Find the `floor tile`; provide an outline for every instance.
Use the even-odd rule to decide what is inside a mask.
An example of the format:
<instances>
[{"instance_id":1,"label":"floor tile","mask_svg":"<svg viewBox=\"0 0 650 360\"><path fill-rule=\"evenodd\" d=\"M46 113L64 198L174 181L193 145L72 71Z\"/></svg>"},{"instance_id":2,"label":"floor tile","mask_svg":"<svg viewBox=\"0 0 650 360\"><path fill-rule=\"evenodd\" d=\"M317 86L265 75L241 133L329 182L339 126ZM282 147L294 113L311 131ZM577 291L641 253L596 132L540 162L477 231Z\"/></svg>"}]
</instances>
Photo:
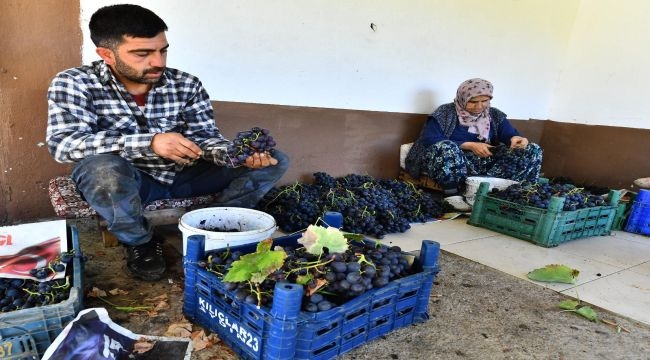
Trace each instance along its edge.
<instances>
[{"instance_id":1,"label":"floor tile","mask_svg":"<svg viewBox=\"0 0 650 360\"><path fill-rule=\"evenodd\" d=\"M572 240L562 244L555 248L559 251L585 257L622 268L627 268L633 266L638 265L650 260L650 241L646 244L632 240L621 232L606 236L598 236Z\"/></svg>"},{"instance_id":2,"label":"floor tile","mask_svg":"<svg viewBox=\"0 0 650 360\"><path fill-rule=\"evenodd\" d=\"M650 325L650 276L643 275L629 270L625 270L562 292L567 295L577 298L583 301Z\"/></svg>"},{"instance_id":3,"label":"floor tile","mask_svg":"<svg viewBox=\"0 0 650 360\"><path fill-rule=\"evenodd\" d=\"M560 251L556 248L547 248L538 246L529 242L503 235L441 246L444 250L449 251L458 255L491 267L512 275L557 291L569 289L576 286L622 270L623 268L614 266L584 257ZM575 284L549 283L531 281L526 277L527 273L535 269L543 267L550 264L562 264L578 270L580 274L577 278Z\"/></svg>"},{"instance_id":4,"label":"floor tile","mask_svg":"<svg viewBox=\"0 0 650 360\"><path fill-rule=\"evenodd\" d=\"M498 234L486 229L473 226L466 224L467 218L463 217L457 219L423 223L417 223L411 224L411 228L403 234L389 234L381 241L387 244L400 246L403 250L408 251L420 250L420 245L422 240L431 240L436 241L442 245L450 244L497 235Z\"/></svg>"},{"instance_id":5,"label":"floor tile","mask_svg":"<svg viewBox=\"0 0 650 360\"><path fill-rule=\"evenodd\" d=\"M646 262L629 268L630 271L643 275L648 276L650 276L650 260Z\"/></svg>"},{"instance_id":6,"label":"floor tile","mask_svg":"<svg viewBox=\"0 0 650 360\"><path fill-rule=\"evenodd\" d=\"M623 231L612 231L613 235L619 236L627 240L637 242L643 244L650 245L650 236L643 235L634 233L631 233Z\"/></svg>"}]
</instances>

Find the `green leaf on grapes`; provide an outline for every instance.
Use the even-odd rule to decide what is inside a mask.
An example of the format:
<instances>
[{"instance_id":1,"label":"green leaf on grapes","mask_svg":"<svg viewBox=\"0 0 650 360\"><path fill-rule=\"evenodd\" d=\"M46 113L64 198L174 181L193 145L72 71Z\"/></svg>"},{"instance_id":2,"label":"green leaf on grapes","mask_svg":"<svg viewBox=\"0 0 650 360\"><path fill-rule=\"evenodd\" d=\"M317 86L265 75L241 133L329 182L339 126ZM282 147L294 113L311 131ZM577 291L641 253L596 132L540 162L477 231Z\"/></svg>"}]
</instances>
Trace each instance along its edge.
<instances>
[{"instance_id":1,"label":"green leaf on grapes","mask_svg":"<svg viewBox=\"0 0 650 360\"><path fill-rule=\"evenodd\" d=\"M301 235L303 236L297 242L303 245L308 253L316 255L322 255L324 246L328 249L330 253L344 253L348 248L348 244L346 239L342 232L338 228L332 227L325 227L318 225L309 225L305 232Z\"/></svg>"},{"instance_id":2,"label":"green leaf on grapes","mask_svg":"<svg viewBox=\"0 0 650 360\"><path fill-rule=\"evenodd\" d=\"M349 240L352 241L360 241L364 240L364 236L363 234L349 233L343 233L344 237Z\"/></svg>"},{"instance_id":3,"label":"green leaf on grapes","mask_svg":"<svg viewBox=\"0 0 650 360\"><path fill-rule=\"evenodd\" d=\"M577 308L579 306L580 302L579 300L564 300L558 304L558 307L564 310L573 310Z\"/></svg>"},{"instance_id":4,"label":"green leaf on grapes","mask_svg":"<svg viewBox=\"0 0 650 360\"><path fill-rule=\"evenodd\" d=\"M305 285L311 281L312 280L312 276L308 274L306 275L301 275L297 276L296 281L296 283L301 285Z\"/></svg>"},{"instance_id":5,"label":"green leaf on grapes","mask_svg":"<svg viewBox=\"0 0 650 360\"><path fill-rule=\"evenodd\" d=\"M264 281L268 275L281 268L287 255L283 250L271 250L273 239L267 239L258 243L256 252L240 256L239 260L233 262L231 267L222 280L226 282L237 282L250 281L258 284Z\"/></svg>"},{"instance_id":6,"label":"green leaf on grapes","mask_svg":"<svg viewBox=\"0 0 650 360\"><path fill-rule=\"evenodd\" d=\"M584 306L574 311L577 313L591 321L596 322L599 320L598 314L589 306Z\"/></svg>"},{"instance_id":7,"label":"green leaf on grapes","mask_svg":"<svg viewBox=\"0 0 650 360\"><path fill-rule=\"evenodd\" d=\"M544 268L539 268L532 271L527 274L527 277L532 280L546 282L552 282L567 283L571 284L575 283L575 278L579 275L579 271L571 268L565 265L555 264L546 265Z\"/></svg>"}]
</instances>

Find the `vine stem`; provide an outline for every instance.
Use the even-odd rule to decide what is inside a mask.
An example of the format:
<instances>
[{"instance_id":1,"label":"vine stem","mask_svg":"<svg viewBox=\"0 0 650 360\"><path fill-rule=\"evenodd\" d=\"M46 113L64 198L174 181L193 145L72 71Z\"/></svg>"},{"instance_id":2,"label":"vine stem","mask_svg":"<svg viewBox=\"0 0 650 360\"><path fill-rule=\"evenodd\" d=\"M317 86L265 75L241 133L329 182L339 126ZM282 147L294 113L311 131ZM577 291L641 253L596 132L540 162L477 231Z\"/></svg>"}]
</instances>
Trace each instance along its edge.
<instances>
[{"instance_id":1,"label":"vine stem","mask_svg":"<svg viewBox=\"0 0 650 360\"><path fill-rule=\"evenodd\" d=\"M151 306L138 306L134 307L126 306L121 306L114 304L100 296L98 296L99 299L104 302L110 305L114 308L119 311L129 312L144 311L148 311L154 308Z\"/></svg>"}]
</instances>

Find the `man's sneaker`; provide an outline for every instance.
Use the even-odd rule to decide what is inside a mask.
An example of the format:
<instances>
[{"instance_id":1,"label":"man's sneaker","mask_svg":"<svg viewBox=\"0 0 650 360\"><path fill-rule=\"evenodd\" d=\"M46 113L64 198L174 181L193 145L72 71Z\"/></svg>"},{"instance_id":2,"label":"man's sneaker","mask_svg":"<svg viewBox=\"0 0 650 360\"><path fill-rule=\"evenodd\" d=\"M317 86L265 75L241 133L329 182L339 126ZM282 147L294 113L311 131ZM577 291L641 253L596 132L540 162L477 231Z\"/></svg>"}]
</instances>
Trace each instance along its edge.
<instances>
[{"instance_id":1,"label":"man's sneaker","mask_svg":"<svg viewBox=\"0 0 650 360\"><path fill-rule=\"evenodd\" d=\"M131 275L146 281L155 281L161 279L166 270L166 266L162 246L162 241L155 236L150 241L144 244L135 246L130 246L126 245L126 254L127 268Z\"/></svg>"}]
</instances>

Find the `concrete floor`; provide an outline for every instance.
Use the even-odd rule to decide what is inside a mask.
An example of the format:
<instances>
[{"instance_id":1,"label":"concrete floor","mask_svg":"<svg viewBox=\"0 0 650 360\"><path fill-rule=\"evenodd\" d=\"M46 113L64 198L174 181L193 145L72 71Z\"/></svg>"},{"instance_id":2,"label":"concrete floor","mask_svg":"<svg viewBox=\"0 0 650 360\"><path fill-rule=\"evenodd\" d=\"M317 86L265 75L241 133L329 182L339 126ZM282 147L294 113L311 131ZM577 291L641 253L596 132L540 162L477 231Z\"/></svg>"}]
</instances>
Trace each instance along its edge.
<instances>
[{"instance_id":1,"label":"concrete floor","mask_svg":"<svg viewBox=\"0 0 650 360\"><path fill-rule=\"evenodd\" d=\"M405 251L414 251L420 249L421 240L426 239L437 241L441 244L441 249L550 289L643 323L650 324L650 256L650 237L621 231L613 231L611 235L575 239L552 248L545 248L526 241L485 229L467 224L468 217L464 216L456 219L418 224L412 224L412 228L405 233L388 235L381 241L386 244L398 245ZM580 271L575 284L544 283L528 280L526 273L549 264L563 264Z\"/></svg>"}]
</instances>

